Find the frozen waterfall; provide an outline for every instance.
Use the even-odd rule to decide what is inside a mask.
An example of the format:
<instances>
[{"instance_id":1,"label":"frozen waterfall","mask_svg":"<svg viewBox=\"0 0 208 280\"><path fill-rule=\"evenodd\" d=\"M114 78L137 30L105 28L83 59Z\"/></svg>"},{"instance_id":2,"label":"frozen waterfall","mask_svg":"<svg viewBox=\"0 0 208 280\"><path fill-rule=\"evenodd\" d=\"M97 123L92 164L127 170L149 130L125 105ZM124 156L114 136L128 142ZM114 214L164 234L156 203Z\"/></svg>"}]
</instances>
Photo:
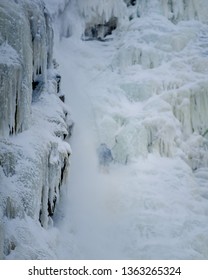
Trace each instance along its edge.
<instances>
[{"instance_id":1,"label":"frozen waterfall","mask_svg":"<svg viewBox=\"0 0 208 280\"><path fill-rule=\"evenodd\" d=\"M60 211L63 220L58 222L64 237L59 242L58 253L61 258L104 259L207 259L207 212L207 173L208 169L207 136L207 102L208 98L207 85L207 49L208 43L207 16L204 12L207 5L206 1L123 1L93 1L69 1L71 6L59 15L58 25L71 32L62 34L62 39L56 42L56 55L60 62L65 91L70 90L70 95L66 98L71 105L75 128L71 144L73 153L71 174L69 178L69 208L66 201ZM100 143L106 143L112 150L114 161L108 173L100 173L95 152ZM105 29L110 28L113 17L117 19L116 28L105 34Z\"/></svg>"},{"instance_id":2,"label":"frozen waterfall","mask_svg":"<svg viewBox=\"0 0 208 280\"><path fill-rule=\"evenodd\" d=\"M203 0L29 0L0 0L0 259L208 259L208 254L208 54L208 2ZM100 168L96 151L101 143L105 143L111 151L113 159L108 168Z\"/></svg>"}]
</instances>

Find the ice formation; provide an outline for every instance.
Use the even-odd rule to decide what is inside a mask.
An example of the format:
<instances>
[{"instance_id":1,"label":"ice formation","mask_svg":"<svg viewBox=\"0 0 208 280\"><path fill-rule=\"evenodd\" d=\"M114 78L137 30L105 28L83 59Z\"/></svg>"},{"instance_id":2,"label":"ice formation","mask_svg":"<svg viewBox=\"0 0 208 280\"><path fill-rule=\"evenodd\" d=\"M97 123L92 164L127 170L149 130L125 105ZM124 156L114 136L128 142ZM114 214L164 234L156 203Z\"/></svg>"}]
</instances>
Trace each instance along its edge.
<instances>
[{"instance_id":1,"label":"ice formation","mask_svg":"<svg viewBox=\"0 0 208 280\"><path fill-rule=\"evenodd\" d=\"M109 257L109 252L115 253L115 258L207 258L207 210L208 130L208 101L207 18L208 2L204 0L44 0L51 12L54 26L59 35L55 38L57 46L56 51L64 64L63 71L67 80L65 90L71 89L73 98L80 98L75 108L78 121L83 121L82 131L77 134L74 176L70 203L77 211L64 226L68 231L62 233L66 240L61 239L53 226L53 216L69 163L70 147L64 140L69 136L71 124L67 107L57 98L57 94L64 100L60 87L60 75L54 67L53 54L53 34L51 19L41 0L32 1L26 0L10 1L2 0L0 6L0 136L0 196L0 258L55 258L56 241L63 245L59 256L77 257L70 250L75 246L71 240L72 232L76 232L77 246L87 253L85 257ZM91 165L96 165L94 155L94 140L98 145L104 142L111 149L115 163L107 176L96 173ZM84 120L92 106L97 140L90 134L92 123ZM110 207L106 208L102 214L102 207L105 203ZM100 213L104 219L95 216ZM96 193L97 200L92 199ZM84 207L89 203L89 209Z\"/></svg>"},{"instance_id":2,"label":"ice formation","mask_svg":"<svg viewBox=\"0 0 208 280\"><path fill-rule=\"evenodd\" d=\"M74 31L76 30L77 35L81 33L83 39L93 39L97 38L103 40L107 35L111 34L114 29L119 28L125 28L126 21L131 20L137 17L142 17L146 15L164 15L169 20L176 23L182 20L199 20L203 22L207 22L207 17L206 12L208 5L205 0L188 0L184 1L182 0L178 1L170 0L147 0L105 0L89 0L85 1L79 0L77 1L71 0L53 2L45 1L51 8L52 13L57 16L57 11L61 16L60 33L65 34L65 36L71 36ZM80 25L78 29L76 26L74 20L76 17L76 25Z\"/></svg>"},{"instance_id":3,"label":"ice formation","mask_svg":"<svg viewBox=\"0 0 208 280\"><path fill-rule=\"evenodd\" d=\"M207 115L207 104L206 82L205 77L188 87L187 85L194 73L203 74L207 73L206 49L206 32L203 24L207 24L207 16L205 12L207 5L206 1L168 1L164 0L144 1L124 1L120 0L108 1L89 0L89 1L59 1L59 8L61 25L66 37L73 36L75 28L69 15L76 14L75 23L80 22L79 35L82 39L103 39L112 32L111 28L119 30L119 40L117 44L117 51L109 67L114 72L119 71L123 76L131 66L144 70L139 81L136 76L119 85L120 89L117 89L118 95L124 94L125 98L136 107L135 102L142 113L135 114L138 120L137 131L132 123L135 115L125 120L121 121L116 112L114 120L104 117L100 124L105 124L108 128L112 126L112 131L116 127L118 132L114 137L104 136L114 147L114 152L119 162L126 162L126 158L130 159L142 155L146 155L151 152L155 152L161 155L171 157L181 152L186 154L186 160L194 169L198 167L192 162L198 162L193 155L187 155L187 147L178 140L182 137L187 140L194 133L200 135L196 138L205 148L202 162L206 163L206 145L207 129L206 125ZM170 73L175 69L183 73L178 75L174 81L167 75L161 80L161 68L165 62ZM196 57L198 53L190 46L194 42L201 49L200 56L195 59L187 58L183 60L183 55L187 52ZM166 125L164 129L160 129L160 123L165 118ZM131 134L134 145L129 148L129 134ZM184 68L188 70L189 64L193 69L184 75ZM153 115L151 109L154 104L158 107ZM152 77L150 81L144 76L150 75ZM146 117L148 111L152 116ZM158 117L158 109L162 115ZM139 147L135 144L140 143Z\"/></svg>"},{"instance_id":4,"label":"ice formation","mask_svg":"<svg viewBox=\"0 0 208 280\"><path fill-rule=\"evenodd\" d=\"M101 112L98 113L99 126L104 128L100 135L113 147L115 156L119 162L125 162L139 156L146 156L150 153L155 153L161 156L172 157L182 153L185 161L189 163L193 170L207 165L207 105L207 82L206 75L207 71L206 50L207 34L206 29L207 17L204 13L204 9L207 5L206 1L137 1L133 3L125 1L130 13L134 12L119 31L119 39L116 45L117 49L111 63L107 67L115 73L122 75L123 80L118 89L109 89L109 92L116 94L122 101L121 105L126 113L126 118L118 116L116 102L112 106L116 106L109 111L115 111L113 120L105 116L101 117ZM84 8L88 15L90 6L97 15L97 19L102 14L106 14L105 6L95 6L99 4L95 0L92 5L87 1ZM114 131L114 137L110 137L104 133L105 129ZM123 107L125 97L129 106ZM195 148L190 150L190 142ZM137 77L136 68L141 75ZM165 67L166 73L162 72ZM174 73L177 68L178 74Z\"/></svg>"},{"instance_id":5,"label":"ice formation","mask_svg":"<svg viewBox=\"0 0 208 280\"><path fill-rule=\"evenodd\" d=\"M17 3L14 1L1 1L1 22L0 20L1 36L0 38L1 46L0 50L1 54L1 59L0 63L1 67L1 92L7 95L1 95L2 104L1 113L2 115L0 132L2 136L6 136L18 133L28 128L31 117L31 110L30 110L32 94L32 83L39 81L46 83L47 79L47 68L51 67L52 63L52 50L53 32L50 22L50 18L46 11L42 2L35 2L21 1ZM43 12L39 13L40 9Z\"/></svg>"},{"instance_id":6,"label":"ice formation","mask_svg":"<svg viewBox=\"0 0 208 280\"><path fill-rule=\"evenodd\" d=\"M1 1L0 6L0 137L0 255L0 259L7 258L54 258L54 252L49 248L56 235L54 231L54 237L48 239L46 230L52 228L52 218L56 204L59 200L60 190L64 182L69 165L69 157L71 153L70 146L65 140L70 134L71 121L68 109L59 98L63 98L60 88L60 76L54 67L53 56L53 31L50 16L43 2L39 0L32 1L26 0L19 1ZM31 246L31 240L37 239L37 234L41 234L39 240L37 240L36 249Z\"/></svg>"},{"instance_id":7,"label":"ice formation","mask_svg":"<svg viewBox=\"0 0 208 280\"><path fill-rule=\"evenodd\" d=\"M63 30L70 30L57 46L57 51L62 58L63 74L73 88L71 98L78 128L74 133L73 149L75 165L72 169L71 177L70 216L66 217L62 232L66 239L61 246L60 255L66 257L74 257L83 258L164 259L207 259L207 166L207 75L207 44L208 40L207 23L207 1L166 1L158 0L118 1L80 0L72 5L77 18L69 24L66 14L70 15L70 10L61 18ZM105 143L112 150L114 161L107 176L97 172L93 151L101 144ZM117 25L111 35L105 37L94 35L107 26L109 20L117 17ZM80 256L76 247L84 254ZM83 174L82 179L76 172ZM79 38L86 39L83 43ZM79 30L74 26L79 24Z\"/></svg>"}]
</instances>

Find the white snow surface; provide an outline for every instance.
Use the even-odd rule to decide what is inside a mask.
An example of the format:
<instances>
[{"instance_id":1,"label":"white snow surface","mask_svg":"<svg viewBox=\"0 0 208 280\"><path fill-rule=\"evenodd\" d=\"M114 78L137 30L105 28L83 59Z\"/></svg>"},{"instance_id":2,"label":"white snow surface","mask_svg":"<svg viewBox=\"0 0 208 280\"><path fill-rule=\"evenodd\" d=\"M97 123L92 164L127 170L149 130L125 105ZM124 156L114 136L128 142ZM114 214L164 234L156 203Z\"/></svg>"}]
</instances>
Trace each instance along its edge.
<instances>
[{"instance_id":1,"label":"white snow surface","mask_svg":"<svg viewBox=\"0 0 208 280\"><path fill-rule=\"evenodd\" d=\"M84 27L79 34L74 32L57 42L55 53L61 69L64 91L70 93L66 97L66 102L70 104L75 126L71 144L73 152L71 170L68 183L69 190L56 216L55 223L61 231L57 252L59 258L74 259L208 259L208 253L208 174L207 130L208 116L208 84L207 80L208 68L208 41L207 16L204 11L207 6L207 1L161 1L137 1L136 6L126 8L126 15L133 14L131 22L124 14L124 21L105 42L80 40ZM123 6L123 1L109 1L104 6L104 1L87 1L78 1L82 8L81 18L78 22L79 12L73 19L78 21L72 24L71 28L80 22L88 22L89 15L98 16L108 14L114 4ZM99 168L96 150L103 141L113 150L114 162L106 173ZM67 28L68 24L64 16L63 25Z\"/></svg>"}]
</instances>

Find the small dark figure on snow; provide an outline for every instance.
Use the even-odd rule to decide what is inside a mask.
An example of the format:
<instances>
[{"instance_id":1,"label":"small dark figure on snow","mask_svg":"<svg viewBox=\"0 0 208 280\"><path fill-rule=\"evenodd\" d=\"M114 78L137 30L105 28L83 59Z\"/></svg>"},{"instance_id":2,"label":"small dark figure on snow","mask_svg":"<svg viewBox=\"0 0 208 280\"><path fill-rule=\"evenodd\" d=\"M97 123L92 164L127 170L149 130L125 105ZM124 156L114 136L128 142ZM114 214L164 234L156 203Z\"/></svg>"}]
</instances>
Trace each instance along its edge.
<instances>
[{"instance_id":1,"label":"small dark figure on snow","mask_svg":"<svg viewBox=\"0 0 208 280\"><path fill-rule=\"evenodd\" d=\"M98 153L99 165L101 169L102 170L108 172L108 168L110 164L113 160L113 157L111 151L107 146L105 143L101 143L97 151Z\"/></svg>"}]
</instances>

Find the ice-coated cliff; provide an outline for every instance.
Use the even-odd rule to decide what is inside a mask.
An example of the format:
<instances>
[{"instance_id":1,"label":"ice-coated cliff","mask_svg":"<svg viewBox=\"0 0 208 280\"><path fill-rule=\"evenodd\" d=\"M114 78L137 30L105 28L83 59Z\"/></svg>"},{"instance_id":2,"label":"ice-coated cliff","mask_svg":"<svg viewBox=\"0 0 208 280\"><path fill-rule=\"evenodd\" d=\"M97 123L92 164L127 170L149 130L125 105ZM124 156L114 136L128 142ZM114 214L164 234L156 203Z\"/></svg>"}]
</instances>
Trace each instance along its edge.
<instances>
[{"instance_id":1,"label":"ice-coated cliff","mask_svg":"<svg viewBox=\"0 0 208 280\"><path fill-rule=\"evenodd\" d=\"M53 229L53 222L52 217L60 196L60 190L64 184L65 177L69 166L70 147L66 140L70 133L71 122L68 109L59 98L64 99L60 89L60 76L55 68L56 64L53 60L53 32L50 16L42 0L32 1L28 0L12 1L1 0L0 5L0 258L24 259L54 258L53 241L56 237L56 233ZM32 244L31 240L35 241L36 245Z\"/></svg>"},{"instance_id":2,"label":"ice-coated cliff","mask_svg":"<svg viewBox=\"0 0 208 280\"><path fill-rule=\"evenodd\" d=\"M1 1L1 12L0 23L1 35L0 40L1 46L0 51L1 95L1 119L0 130L1 136L6 136L15 134L28 128L31 117L31 109L30 111L32 96L32 85L39 80L45 84L47 80L47 68L51 67L52 63L52 50L53 32L50 23L50 18L42 2L35 1L31 2L27 1Z\"/></svg>"}]
</instances>

